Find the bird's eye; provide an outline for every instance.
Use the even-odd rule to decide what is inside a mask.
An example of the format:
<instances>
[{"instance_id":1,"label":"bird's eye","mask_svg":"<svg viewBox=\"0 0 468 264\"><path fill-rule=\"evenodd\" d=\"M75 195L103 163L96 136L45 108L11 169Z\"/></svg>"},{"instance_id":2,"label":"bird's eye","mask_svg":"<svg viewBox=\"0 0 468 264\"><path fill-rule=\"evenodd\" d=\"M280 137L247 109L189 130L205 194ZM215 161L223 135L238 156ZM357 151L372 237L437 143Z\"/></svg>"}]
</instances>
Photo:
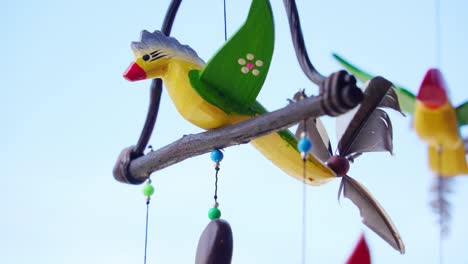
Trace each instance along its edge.
<instances>
[{"instance_id":1,"label":"bird's eye","mask_svg":"<svg viewBox=\"0 0 468 264\"><path fill-rule=\"evenodd\" d=\"M148 61L150 59L150 55L147 54L142 57L142 58L144 61Z\"/></svg>"}]
</instances>

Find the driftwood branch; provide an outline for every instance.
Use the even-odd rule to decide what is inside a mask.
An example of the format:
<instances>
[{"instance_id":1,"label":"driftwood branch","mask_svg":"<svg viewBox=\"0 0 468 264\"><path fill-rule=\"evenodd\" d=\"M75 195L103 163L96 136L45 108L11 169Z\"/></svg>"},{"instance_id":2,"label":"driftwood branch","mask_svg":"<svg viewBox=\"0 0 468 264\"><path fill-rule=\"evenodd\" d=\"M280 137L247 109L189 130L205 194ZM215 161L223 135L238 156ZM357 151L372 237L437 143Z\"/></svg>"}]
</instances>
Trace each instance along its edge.
<instances>
[{"instance_id":1,"label":"driftwood branch","mask_svg":"<svg viewBox=\"0 0 468 264\"><path fill-rule=\"evenodd\" d=\"M114 176L117 180L125 183L136 184L144 182L151 173L182 161L188 158L200 155L211 151L215 148L222 148L247 143L251 140L258 137L285 129L307 118L325 115L337 115L355 107L362 100L362 94L360 89L355 86L355 83L346 82L342 87L330 87L324 89L324 94L316 97L311 97L289 105L276 111L265 114L243 122L197 134L187 135L176 141L162 148L140 157L132 158L133 146L124 149L121 153L114 168ZM334 74L328 78L341 78L342 75Z\"/></svg>"}]
</instances>

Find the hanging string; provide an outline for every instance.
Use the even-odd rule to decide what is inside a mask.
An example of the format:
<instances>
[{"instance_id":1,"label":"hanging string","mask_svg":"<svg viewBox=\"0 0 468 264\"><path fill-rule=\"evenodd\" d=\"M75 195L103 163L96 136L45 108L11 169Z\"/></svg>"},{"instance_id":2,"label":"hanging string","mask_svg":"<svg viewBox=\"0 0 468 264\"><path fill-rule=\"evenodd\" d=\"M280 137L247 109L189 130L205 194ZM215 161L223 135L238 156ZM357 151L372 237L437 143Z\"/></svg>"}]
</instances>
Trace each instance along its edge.
<instances>
[{"instance_id":1,"label":"hanging string","mask_svg":"<svg viewBox=\"0 0 468 264\"><path fill-rule=\"evenodd\" d=\"M146 215L145 232L145 236L144 253L144 264L146 264L147 250L148 231L148 227L149 211L149 199L147 199L146 206Z\"/></svg>"},{"instance_id":2,"label":"hanging string","mask_svg":"<svg viewBox=\"0 0 468 264\"><path fill-rule=\"evenodd\" d=\"M302 230L302 264L306 264L306 253L307 237L306 233L307 229L306 230L307 224L307 203L306 205L307 200L306 177L306 159L304 156L303 161L303 180L302 201Z\"/></svg>"},{"instance_id":3,"label":"hanging string","mask_svg":"<svg viewBox=\"0 0 468 264\"><path fill-rule=\"evenodd\" d=\"M441 67L441 28L440 9L440 0L435 0L435 45L436 67L440 69Z\"/></svg>"},{"instance_id":4,"label":"hanging string","mask_svg":"<svg viewBox=\"0 0 468 264\"><path fill-rule=\"evenodd\" d=\"M298 143L298 150L300 151L303 164L303 176L302 205L302 259L302 263L304 264L306 263L307 233L307 202L306 169L307 157L312 145L311 141L308 139L307 130L307 120L303 120L303 127L304 131L300 135L301 138Z\"/></svg>"},{"instance_id":5,"label":"hanging string","mask_svg":"<svg viewBox=\"0 0 468 264\"><path fill-rule=\"evenodd\" d=\"M149 217L149 206L151 198L151 194L152 196L154 193L154 188L151 183L151 179L148 178L147 182L143 189L143 193L146 197L146 214L145 231L145 235L144 254L144 264L146 264L147 252L148 231Z\"/></svg>"},{"instance_id":6,"label":"hanging string","mask_svg":"<svg viewBox=\"0 0 468 264\"><path fill-rule=\"evenodd\" d=\"M215 171L215 185L214 198L215 204L218 204L217 200L218 196L217 197L218 187L218 173L220 169L218 164L220 163L218 163L214 166L216 166L215 169L216 173Z\"/></svg>"},{"instance_id":7,"label":"hanging string","mask_svg":"<svg viewBox=\"0 0 468 264\"><path fill-rule=\"evenodd\" d=\"M439 263L443 264L443 247L444 231L446 223L445 222L445 208L444 190L443 192L444 184L443 180L440 172L442 167L442 146L438 146L437 151L438 160L438 164L437 187L437 198L439 205L438 211L439 215ZM436 67L441 71L441 30L440 7L440 0L435 0L435 13L434 17L435 21L435 51Z\"/></svg>"},{"instance_id":8,"label":"hanging string","mask_svg":"<svg viewBox=\"0 0 468 264\"><path fill-rule=\"evenodd\" d=\"M216 219L220 218L221 214L221 212L218 207L219 207L219 204L217 200L218 198L218 194L217 196L218 190L218 175L220 168L220 163L224 156L220 149L215 149L211 152L210 156L212 160L215 164L215 184L214 199L214 203L213 207L209 209L208 214L209 219L213 220Z\"/></svg>"},{"instance_id":9,"label":"hanging string","mask_svg":"<svg viewBox=\"0 0 468 264\"><path fill-rule=\"evenodd\" d=\"M223 1L224 6L223 4L224 8L224 36L226 42L227 40L227 20L226 16L227 18L226 13L226 0Z\"/></svg>"}]
</instances>

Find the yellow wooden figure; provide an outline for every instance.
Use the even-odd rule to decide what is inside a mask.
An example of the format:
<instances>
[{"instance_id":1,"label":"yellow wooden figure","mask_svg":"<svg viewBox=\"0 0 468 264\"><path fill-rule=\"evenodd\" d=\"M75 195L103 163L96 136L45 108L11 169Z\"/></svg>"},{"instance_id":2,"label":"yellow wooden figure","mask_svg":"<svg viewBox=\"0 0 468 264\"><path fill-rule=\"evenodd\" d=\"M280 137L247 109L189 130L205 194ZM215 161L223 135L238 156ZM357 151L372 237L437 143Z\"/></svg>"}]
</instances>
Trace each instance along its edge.
<instances>
[{"instance_id":1,"label":"yellow wooden figure","mask_svg":"<svg viewBox=\"0 0 468 264\"><path fill-rule=\"evenodd\" d=\"M431 169L441 176L453 176L461 174L468 174L468 169L463 141L459 133L457 119L456 109L452 106L447 97L445 85L441 72L437 69L431 69L427 71L422 83L416 99L414 118L414 127L419 137L429 145L429 163Z\"/></svg>"},{"instance_id":2,"label":"yellow wooden figure","mask_svg":"<svg viewBox=\"0 0 468 264\"><path fill-rule=\"evenodd\" d=\"M161 78L171 98L180 114L187 120L196 126L206 129L213 129L237 123L268 112L256 99L267 75L273 53L274 39L274 28L272 11L268 0L253 0L247 20L237 33L228 40L206 65L193 49L186 45L180 44L175 38L167 37L159 31L152 32L142 31L141 42L132 42L132 49L136 58L124 74L125 79L133 81L155 78ZM297 148L297 140L290 131L286 130L264 136L251 141L252 145L256 148L267 158L286 173L302 181L303 177L303 167L301 155ZM306 169L308 173L307 183L313 185L320 185L337 176L334 171L312 155L308 155Z\"/></svg>"}]
</instances>

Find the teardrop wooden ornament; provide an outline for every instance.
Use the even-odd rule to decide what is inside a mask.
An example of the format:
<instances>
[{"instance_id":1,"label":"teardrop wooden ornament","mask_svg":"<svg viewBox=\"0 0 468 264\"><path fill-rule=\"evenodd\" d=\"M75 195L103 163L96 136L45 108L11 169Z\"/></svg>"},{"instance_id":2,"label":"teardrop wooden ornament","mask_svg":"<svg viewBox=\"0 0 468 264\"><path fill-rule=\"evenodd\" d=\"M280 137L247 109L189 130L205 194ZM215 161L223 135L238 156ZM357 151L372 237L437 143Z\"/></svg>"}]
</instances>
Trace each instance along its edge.
<instances>
[{"instance_id":1,"label":"teardrop wooden ornament","mask_svg":"<svg viewBox=\"0 0 468 264\"><path fill-rule=\"evenodd\" d=\"M211 221L204 230L201 235L198 243L195 264L230 264L231 262L233 250L233 240L232 231L230 226L228 222L222 219L216 219Z\"/></svg>"}]
</instances>

